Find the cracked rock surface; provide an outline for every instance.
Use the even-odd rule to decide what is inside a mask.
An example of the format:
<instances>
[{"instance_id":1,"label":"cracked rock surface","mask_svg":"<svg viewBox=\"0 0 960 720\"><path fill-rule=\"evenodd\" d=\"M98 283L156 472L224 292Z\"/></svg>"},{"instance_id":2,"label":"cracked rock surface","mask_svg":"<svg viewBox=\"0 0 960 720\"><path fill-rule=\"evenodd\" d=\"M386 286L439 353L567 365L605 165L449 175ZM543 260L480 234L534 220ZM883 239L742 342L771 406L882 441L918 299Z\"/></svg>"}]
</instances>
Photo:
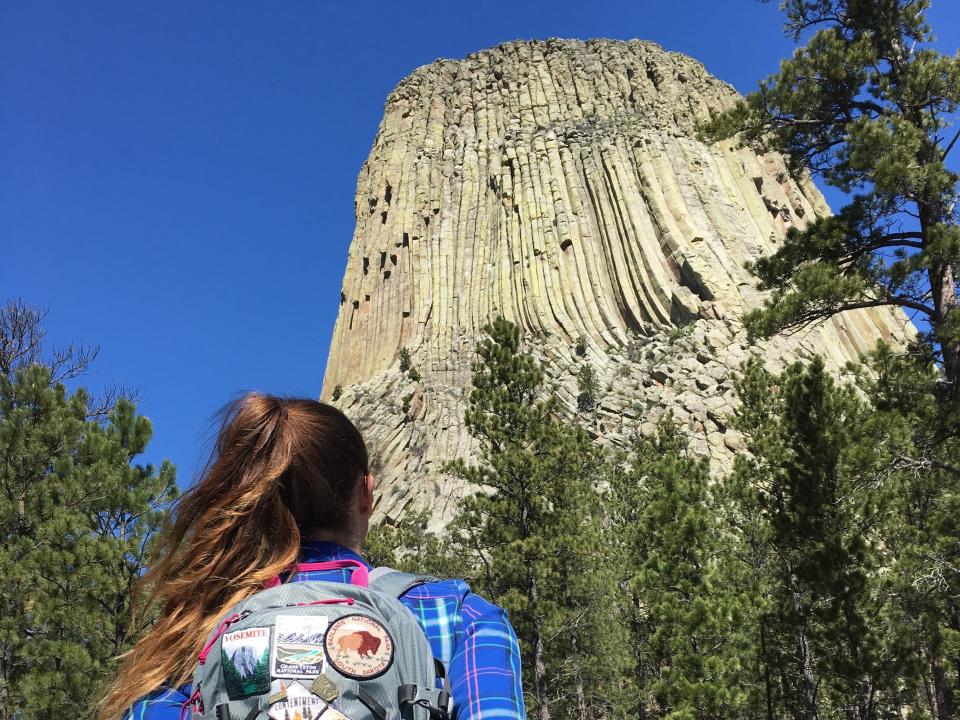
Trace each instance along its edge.
<instances>
[{"instance_id":1,"label":"cracked rock surface","mask_svg":"<svg viewBox=\"0 0 960 720\"><path fill-rule=\"evenodd\" d=\"M882 309L851 312L800 332L750 347L739 317L764 300L743 263L773 251L788 231L830 211L810 180L791 178L781 156L757 154L729 143L709 146L696 139L696 123L730 106L739 95L695 60L644 41L556 40L509 42L459 60L440 60L415 70L390 93L373 147L359 175L355 204L356 220L321 397L335 401L359 425L379 463L379 518L396 518L412 508L429 508L438 527L448 520L466 489L440 471L445 460L471 456L476 448L462 425L475 347L484 323L500 314L517 323L573 417L577 412L577 375L588 362L597 374L597 403L580 417L600 442L623 446L636 429L648 430L668 410L688 430L693 449L708 455L715 470L727 469L744 442L725 419L734 406L733 375L751 352L762 354L774 369L819 352L835 370L882 339L901 346L914 331L902 312ZM408 350L411 369L401 370L402 349Z\"/></svg>"}]
</instances>

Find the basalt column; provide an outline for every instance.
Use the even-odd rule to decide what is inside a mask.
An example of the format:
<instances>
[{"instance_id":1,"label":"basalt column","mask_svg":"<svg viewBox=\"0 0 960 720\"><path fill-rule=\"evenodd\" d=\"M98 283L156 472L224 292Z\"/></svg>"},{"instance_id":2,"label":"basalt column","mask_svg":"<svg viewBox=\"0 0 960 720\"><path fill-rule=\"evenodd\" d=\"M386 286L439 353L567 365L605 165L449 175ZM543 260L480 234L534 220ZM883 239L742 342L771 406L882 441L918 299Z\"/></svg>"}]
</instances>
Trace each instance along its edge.
<instances>
[{"instance_id":1,"label":"basalt column","mask_svg":"<svg viewBox=\"0 0 960 720\"><path fill-rule=\"evenodd\" d=\"M323 389L363 430L380 466L380 516L396 517L412 507L431 509L438 525L448 518L464 489L440 472L443 461L471 455L475 448L462 423L474 346L485 323L500 314L519 324L569 409L604 443L621 444L638 425L648 428L668 409L689 432L694 449L709 455L716 470L727 469L743 441L725 420L734 403L732 375L750 352L761 352L774 367L819 352L835 369L881 339L900 345L913 332L902 313L883 310L858 311L751 348L738 318L763 300L743 264L775 249L788 231L830 211L809 180L791 177L781 157L724 145L708 146L696 138L696 122L732 105L738 95L694 60L645 42L551 40L507 43L458 61L440 60L416 70L390 94L374 145L357 181L355 230L348 258ZM577 376L588 364L598 375L597 406L588 412L577 411Z\"/></svg>"}]
</instances>

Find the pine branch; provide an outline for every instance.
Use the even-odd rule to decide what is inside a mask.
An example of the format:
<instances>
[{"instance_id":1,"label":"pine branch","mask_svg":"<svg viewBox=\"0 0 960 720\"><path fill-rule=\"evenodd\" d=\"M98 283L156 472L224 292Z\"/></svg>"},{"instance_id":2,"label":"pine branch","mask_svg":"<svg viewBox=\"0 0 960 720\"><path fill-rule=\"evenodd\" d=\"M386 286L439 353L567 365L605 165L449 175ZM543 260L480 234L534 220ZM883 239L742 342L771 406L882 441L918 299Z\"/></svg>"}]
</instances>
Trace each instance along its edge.
<instances>
[{"instance_id":1,"label":"pine branch","mask_svg":"<svg viewBox=\"0 0 960 720\"><path fill-rule=\"evenodd\" d=\"M960 129L958 129L957 133L955 133L952 139L941 155L941 160L945 160L949 153L950 153L954 146L960 138Z\"/></svg>"}]
</instances>

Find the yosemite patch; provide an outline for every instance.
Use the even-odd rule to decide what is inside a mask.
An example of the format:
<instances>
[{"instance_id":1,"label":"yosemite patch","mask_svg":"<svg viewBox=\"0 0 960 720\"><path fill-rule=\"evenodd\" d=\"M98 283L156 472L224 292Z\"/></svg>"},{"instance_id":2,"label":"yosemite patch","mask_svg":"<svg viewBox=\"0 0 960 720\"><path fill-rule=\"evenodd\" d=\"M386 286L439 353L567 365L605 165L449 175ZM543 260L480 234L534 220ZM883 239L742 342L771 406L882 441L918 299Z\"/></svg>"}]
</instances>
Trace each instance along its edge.
<instances>
[{"instance_id":1,"label":"yosemite patch","mask_svg":"<svg viewBox=\"0 0 960 720\"><path fill-rule=\"evenodd\" d=\"M389 668L393 657L393 641L387 629L374 619L363 615L346 615L334 622L327 632L325 642L327 656L332 666L345 676L356 679L368 679L379 676Z\"/></svg>"},{"instance_id":2,"label":"yosemite patch","mask_svg":"<svg viewBox=\"0 0 960 720\"><path fill-rule=\"evenodd\" d=\"M269 659L270 647L270 628L249 628L224 634L221 645L221 665L228 696L232 701L268 692L270 688Z\"/></svg>"}]
</instances>

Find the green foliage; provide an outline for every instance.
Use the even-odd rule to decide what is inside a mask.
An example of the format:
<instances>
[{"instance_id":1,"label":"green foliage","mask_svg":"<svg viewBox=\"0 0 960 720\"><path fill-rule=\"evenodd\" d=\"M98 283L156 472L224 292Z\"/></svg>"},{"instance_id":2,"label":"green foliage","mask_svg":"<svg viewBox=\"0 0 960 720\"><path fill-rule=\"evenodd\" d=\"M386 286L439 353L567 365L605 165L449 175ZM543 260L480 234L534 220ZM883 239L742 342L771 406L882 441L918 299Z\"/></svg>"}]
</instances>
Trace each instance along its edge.
<instances>
[{"instance_id":1,"label":"green foliage","mask_svg":"<svg viewBox=\"0 0 960 720\"><path fill-rule=\"evenodd\" d=\"M755 559L763 570L766 607L761 619L766 644L764 662L781 681L783 705L794 715L815 717L829 705L832 693L839 703L854 700L862 710L876 689L877 669L867 619L870 599L865 592L870 559L869 529L873 508L868 498L857 492L856 480L848 475L850 448L859 443L867 412L851 388L835 385L819 358L808 366L793 365L780 377L771 377L756 360L747 365L739 390L743 404L735 425L747 435L752 456L740 456L730 484L745 516L746 542L762 547L763 557Z\"/></svg>"},{"instance_id":2,"label":"green foliage","mask_svg":"<svg viewBox=\"0 0 960 720\"><path fill-rule=\"evenodd\" d=\"M134 462L146 447L152 432L150 422L126 399L96 404L82 387L71 394L56 377L69 377L86 367L85 357L70 350L42 362L37 351L42 341L41 314L13 303L0 312L0 369L0 501L0 575L4 580L0 589L0 717L43 718L83 714L91 709L104 680L110 676L115 656L129 647L135 628L131 627L131 592L146 566L151 543L176 492L173 466L166 462L159 468Z\"/></svg>"},{"instance_id":3,"label":"green foliage","mask_svg":"<svg viewBox=\"0 0 960 720\"><path fill-rule=\"evenodd\" d=\"M871 477L878 485L882 517L879 566L887 571L876 579L876 593L885 600L877 617L885 630L883 651L896 660L897 684L891 691L897 702L908 702L915 708L927 707L932 718L954 717L960 710L960 517L960 410L939 384L929 362L921 356L919 366L915 358L900 356L881 345L869 361L875 374L862 381L875 410L865 434L875 442L863 451L869 460L877 455Z\"/></svg>"},{"instance_id":4,"label":"green foliage","mask_svg":"<svg viewBox=\"0 0 960 720\"><path fill-rule=\"evenodd\" d=\"M408 375L409 379L414 382L418 382L421 380L421 376L419 372L412 364L411 356L407 348L402 348L399 352L399 369Z\"/></svg>"},{"instance_id":5,"label":"green foliage","mask_svg":"<svg viewBox=\"0 0 960 720\"><path fill-rule=\"evenodd\" d=\"M585 364L581 369L577 379L579 392L577 400L578 408L581 412L588 412L594 409L597 403L598 387L598 383L596 373L591 365Z\"/></svg>"},{"instance_id":6,"label":"green foliage","mask_svg":"<svg viewBox=\"0 0 960 720\"><path fill-rule=\"evenodd\" d=\"M737 583L732 540L718 522L723 510L711 492L707 459L692 457L671 416L661 422L654 435L636 438L628 471L613 476L613 512L631 598L627 611L633 635L632 712L633 717L694 718L729 718L745 716L750 699L753 648L748 628L751 617L750 599Z\"/></svg>"},{"instance_id":7,"label":"green foliage","mask_svg":"<svg viewBox=\"0 0 960 720\"><path fill-rule=\"evenodd\" d=\"M694 329L694 324L688 324L686 325L672 327L667 335L667 343L670 347L680 340L691 335Z\"/></svg>"},{"instance_id":8,"label":"green foliage","mask_svg":"<svg viewBox=\"0 0 960 720\"><path fill-rule=\"evenodd\" d=\"M808 365L795 364L780 375L769 374L757 360L748 363L738 389L742 404L734 424L747 435L749 453L738 457L734 473L723 482L731 507L730 524L739 536L740 556L755 586L764 705L791 716L816 718L844 714L859 718L899 717L907 707L919 717L948 718L956 711L958 653L948 618L956 606L957 573L943 570L957 561L956 511L960 481L956 406L938 390L935 374L882 347L869 359L874 374L859 372L860 391L833 382L818 358Z\"/></svg>"},{"instance_id":9,"label":"green foliage","mask_svg":"<svg viewBox=\"0 0 960 720\"><path fill-rule=\"evenodd\" d=\"M960 314L957 297L960 233L955 214L960 176L947 165L960 135L956 124L960 93L960 56L944 56L929 47L933 37L925 18L930 0L784 0L789 29L797 40L808 36L807 43L736 107L716 117L702 129L704 136L715 141L738 135L742 141L760 150L776 150L787 154L795 174L809 170L854 198L834 216L817 218L803 230L793 226L780 250L752 266L762 288L773 291L764 308L744 318L752 333L766 336L856 308L889 305L901 307L932 325L929 341L938 348L955 399L960 399Z\"/></svg>"},{"instance_id":10,"label":"green foliage","mask_svg":"<svg viewBox=\"0 0 960 720\"><path fill-rule=\"evenodd\" d=\"M517 326L497 319L479 345L465 423L480 445L479 464L451 463L447 469L472 484L477 492L462 503L459 515L441 536L429 531L426 513L373 530L365 552L378 564L468 578L473 587L508 609L521 642L528 707L537 718L759 719L764 718L880 720L957 717L960 692L960 410L941 381L928 345L920 341L904 355L881 345L861 365L849 367L850 384L836 382L819 358L773 375L757 359L746 363L737 386L740 407L732 421L748 443L728 476L711 478L706 459L695 457L668 416L651 436L638 436L627 454L612 454L593 442L580 426L563 421L559 402L544 389L544 372L522 346Z\"/></svg>"},{"instance_id":11,"label":"green foliage","mask_svg":"<svg viewBox=\"0 0 960 720\"><path fill-rule=\"evenodd\" d=\"M521 349L518 327L501 318L485 328L487 336L478 345L471 392L465 416L468 429L481 445L480 465L452 462L448 469L480 490L465 501L455 528L480 571L476 584L509 610L526 657L525 678L529 704L542 720L558 713L570 717L602 716L608 713L618 694L618 663L624 661L628 640L624 623L609 623L607 616L617 599L615 571L609 554L612 543L596 488L608 469L605 456L580 427L560 423L556 398L542 393L543 373L539 365Z\"/></svg>"},{"instance_id":12,"label":"green foliage","mask_svg":"<svg viewBox=\"0 0 960 720\"><path fill-rule=\"evenodd\" d=\"M255 666L253 675L250 683L257 692L263 692L270 687L271 679L269 669L269 648L265 649Z\"/></svg>"},{"instance_id":13,"label":"green foliage","mask_svg":"<svg viewBox=\"0 0 960 720\"><path fill-rule=\"evenodd\" d=\"M335 387L332 393L332 401L335 402L342 396L343 390L343 386L339 384L335 386Z\"/></svg>"},{"instance_id":14,"label":"green foliage","mask_svg":"<svg viewBox=\"0 0 960 720\"><path fill-rule=\"evenodd\" d=\"M587 350L586 339L583 337L579 337L576 342L575 347L575 354L579 357L585 357Z\"/></svg>"}]
</instances>

